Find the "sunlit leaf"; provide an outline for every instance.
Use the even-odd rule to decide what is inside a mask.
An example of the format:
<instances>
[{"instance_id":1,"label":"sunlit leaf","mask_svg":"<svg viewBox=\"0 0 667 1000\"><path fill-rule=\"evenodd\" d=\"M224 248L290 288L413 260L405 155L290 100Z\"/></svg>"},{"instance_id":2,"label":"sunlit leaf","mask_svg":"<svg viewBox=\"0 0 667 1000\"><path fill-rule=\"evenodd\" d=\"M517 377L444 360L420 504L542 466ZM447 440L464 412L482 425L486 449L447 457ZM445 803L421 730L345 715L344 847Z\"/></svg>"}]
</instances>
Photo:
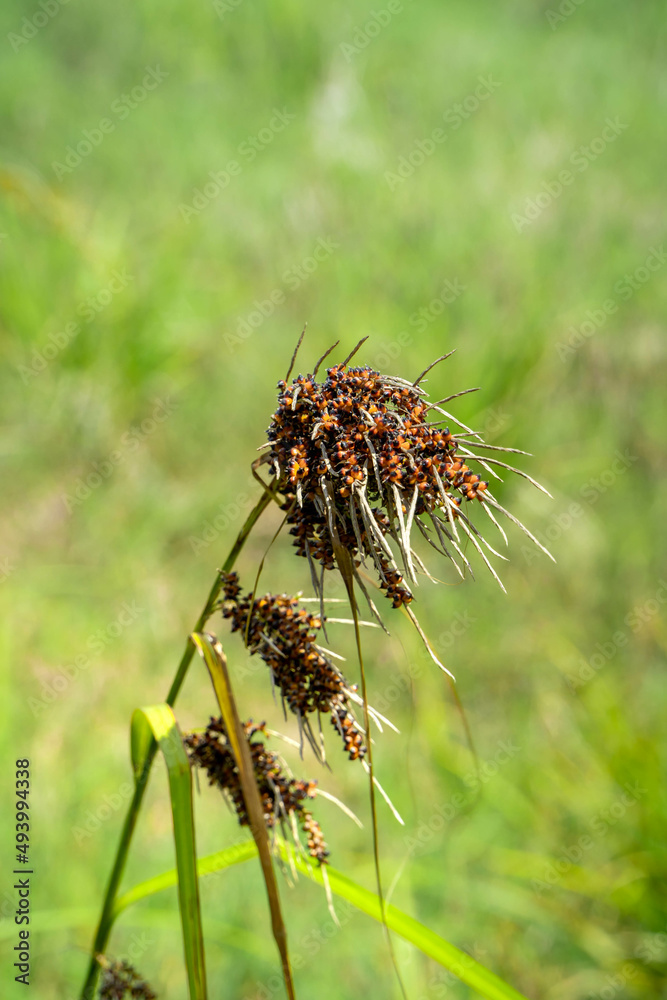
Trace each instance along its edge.
<instances>
[{"instance_id":1,"label":"sunlit leaf","mask_svg":"<svg viewBox=\"0 0 667 1000\"><path fill-rule=\"evenodd\" d=\"M154 737L167 765L172 813L177 868L174 874L178 885L184 949L191 1000L206 1000L207 994L203 938L201 920L192 797L192 782L190 765L173 711L170 706L165 704L137 709L132 717L131 736L132 759L135 775L141 775ZM119 912L116 905L114 916Z\"/></svg>"},{"instance_id":2,"label":"sunlit leaf","mask_svg":"<svg viewBox=\"0 0 667 1000\"><path fill-rule=\"evenodd\" d=\"M402 937L476 991L486 1000L527 1000L524 996L474 959L413 918L392 905L385 903L384 912L387 927ZM327 865L327 874L331 891L377 921L382 921L381 903L377 895ZM253 842L247 841L198 860L198 874L203 875L223 870L256 856L257 850ZM176 883L176 872L172 870L136 886L118 900L117 907L123 909ZM324 881L319 867L312 865L291 847L279 841L279 849L285 861L293 862L297 870L321 886Z\"/></svg>"}]
</instances>

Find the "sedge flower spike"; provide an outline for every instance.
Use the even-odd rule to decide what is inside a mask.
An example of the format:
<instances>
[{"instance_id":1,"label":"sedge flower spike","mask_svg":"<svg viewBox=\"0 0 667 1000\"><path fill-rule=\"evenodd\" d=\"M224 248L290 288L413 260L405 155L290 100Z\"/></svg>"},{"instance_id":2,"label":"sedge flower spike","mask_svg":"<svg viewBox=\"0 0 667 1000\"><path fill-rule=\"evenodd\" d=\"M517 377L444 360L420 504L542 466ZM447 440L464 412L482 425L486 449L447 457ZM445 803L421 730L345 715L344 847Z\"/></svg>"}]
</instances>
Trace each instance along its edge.
<instances>
[{"instance_id":1,"label":"sedge flower spike","mask_svg":"<svg viewBox=\"0 0 667 1000\"><path fill-rule=\"evenodd\" d=\"M99 1000L128 1000L132 998L136 1000L156 1000L157 996L146 981L138 974L132 965L125 961L117 961L110 964L102 955L98 959L103 967L102 977L99 994Z\"/></svg>"},{"instance_id":2,"label":"sedge flower spike","mask_svg":"<svg viewBox=\"0 0 667 1000\"><path fill-rule=\"evenodd\" d=\"M273 685L280 691L283 703L297 718L301 735L305 734L316 755L320 758L324 750L320 729L320 745L316 743L308 717L311 713L330 714L331 723L341 738L350 759L363 759L366 753L364 734L351 709L350 701L360 702L356 686L350 685L324 649L316 641L323 621L300 606L297 598L284 595L267 594L253 601L250 594L242 596L237 573L223 574L223 597L218 606L224 618L232 620L232 632L241 631L250 654L259 654L269 668Z\"/></svg>"},{"instance_id":3,"label":"sedge flower spike","mask_svg":"<svg viewBox=\"0 0 667 1000\"><path fill-rule=\"evenodd\" d=\"M278 382L278 405L267 432L268 444L260 462L268 465L273 490L280 496L297 552L309 561L314 582L321 591L324 570L336 567L335 540L353 556L355 577L360 566L371 560L381 588L397 608L411 603L418 574L430 575L411 542L415 526L430 545L451 561L460 575L473 570L461 546L468 540L500 583L486 552L504 559L485 539L469 517L468 506L476 500L507 542L505 533L494 515L493 509L519 525L539 547L543 548L530 532L499 504L489 489L489 482L470 466L475 463L496 479L495 465L524 476L541 489L529 476L494 457L475 451L519 451L485 444L480 435L459 422L441 406L454 396L431 404L420 383L381 374L366 366L353 368L341 363L327 370L325 381L318 383L313 375L299 375L290 383ZM445 423L458 424L460 432L453 433Z\"/></svg>"},{"instance_id":4,"label":"sedge flower spike","mask_svg":"<svg viewBox=\"0 0 667 1000\"><path fill-rule=\"evenodd\" d=\"M265 725L254 725L250 719L244 725L267 828L272 831L280 824L284 835L291 833L296 847L300 850L295 821L299 821L306 836L309 855L322 864L326 863L329 852L318 823L303 803L316 797L317 785L316 781L299 781L286 774L284 764L274 752L268 750L260 736L268 737ZM187 734L184 740L192 764L204 769L211 785L216 785L230 801L242 826L248 826L250 822L243 794L238 767L222 719L211 719L204 733Z\"/></svg>"}]
</instances>

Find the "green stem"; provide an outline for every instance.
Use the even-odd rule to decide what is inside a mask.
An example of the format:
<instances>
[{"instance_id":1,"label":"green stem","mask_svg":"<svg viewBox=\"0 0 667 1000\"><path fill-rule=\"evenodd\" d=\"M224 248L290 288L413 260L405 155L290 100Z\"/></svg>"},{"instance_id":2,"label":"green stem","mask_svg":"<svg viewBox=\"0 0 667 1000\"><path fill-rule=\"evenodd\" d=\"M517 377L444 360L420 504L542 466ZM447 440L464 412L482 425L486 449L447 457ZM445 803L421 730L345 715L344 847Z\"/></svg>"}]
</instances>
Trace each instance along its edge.
<instances>
[{"instance_id":1,"label":"green stem","mask_svg":"<svg viewBox=\"0 0 667 1000\"><path fill-rule=\"evenodd\" d=\"M105 894L103 905L93 944L87 976L81 994L81 1000L93 1000L96 984L100 969L97 956L104 954L114 920L114 906L125 867L131 841L148 782L151 768L157 749L157 743L153 740L147 752L142 772L136 776L134 794L128 809L114 863ZM253 527L272 499L265 491L247 518L221 570L216 574L216 578L203 609L191 632L201 632L210 616L222 586L222 575L231 571ZM195 650L193 642L189 638L166 700L169 705L173 707L184 681Z\"/></svg>"}]
</instances>

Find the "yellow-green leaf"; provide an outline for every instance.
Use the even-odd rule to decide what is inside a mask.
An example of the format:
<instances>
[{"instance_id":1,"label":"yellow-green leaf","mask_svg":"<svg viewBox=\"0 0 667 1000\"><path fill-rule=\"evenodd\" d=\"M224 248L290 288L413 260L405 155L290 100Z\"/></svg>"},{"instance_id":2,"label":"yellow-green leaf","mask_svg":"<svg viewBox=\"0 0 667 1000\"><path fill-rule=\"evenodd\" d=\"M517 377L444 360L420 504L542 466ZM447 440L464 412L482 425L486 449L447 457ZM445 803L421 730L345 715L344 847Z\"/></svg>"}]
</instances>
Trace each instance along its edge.
<instances>
[{"instance_id":1,"label":"yellow-green leaf","mask_svg":"<svg viewBox=\"0 0 667 1000\"><path fill-rule=\"evenodd\" d=\"M471 957L419 922L392 905L385 903L384 910L386 925L472 988L486 1000L526 1000L526 997ZM378 896L327 865L327 875L331 891L381 923L381 904ZM200 875L210 874L255 857L257 852L255 844L249 841L199 859L198 866ZM136 886L118 900L117 905L121 910L176 883L176 872L172 870ZM323 877L320 870L295 852L293 848L279 841L279 848L284 859L293 863L299 871L314 882L323 885Z\"/></svg>"},{"instance_id":2,"label":"yellow-green leaf","mask_svg":"<svg viewBox=\"0 0 667 1000\"><path fill-rule=\"evenodd\" d=\"M191 770L178 725L171 706L164 704L137 709L132 717L131 736L131 751L135 775L139 775L143 769L151 742L155 740L164 757L168 773L177 868L175 872L178 886L185 958L188 976L190 1000L206 1000L207 994L203 938L201 920L193 811ZM113 916L119 912L117 903Z\"/></svg>"}]
</instances>

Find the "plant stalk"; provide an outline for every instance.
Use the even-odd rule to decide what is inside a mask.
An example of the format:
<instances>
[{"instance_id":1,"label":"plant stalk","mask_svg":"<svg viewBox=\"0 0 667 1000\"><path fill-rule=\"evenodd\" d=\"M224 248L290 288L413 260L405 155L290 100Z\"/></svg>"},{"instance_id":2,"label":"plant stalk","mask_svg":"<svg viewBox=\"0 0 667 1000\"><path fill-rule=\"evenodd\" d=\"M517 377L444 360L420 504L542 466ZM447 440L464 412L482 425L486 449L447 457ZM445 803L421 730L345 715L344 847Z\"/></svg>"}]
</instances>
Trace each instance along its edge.
<instances>
[{"instance_id":1,"label":"plant stalk","mask_svg":"<svg viewBox=\"0 0 667 1000\"><path fill-rule=\"evenodd\" d=\"M135 776L135 789L124 823L114 863L105 894L103 905L92 948L88 972L79 1000L93 1000L96 984L100 969L98 955L104 954L113 923L113 909L125 867L132 837L148 783L151 768L157 749L157 744L153 739L147 752L142 772ZM270 502L271 496L265 491L247 518L221 570L219 570L206 602L192 632L201 632L212 612L222 586L222 575L231 571L253 527ZM165 701L173 707L184 681L195 650L192 640L188 637L187 644Z\"/></svg>"}]
</instances>

